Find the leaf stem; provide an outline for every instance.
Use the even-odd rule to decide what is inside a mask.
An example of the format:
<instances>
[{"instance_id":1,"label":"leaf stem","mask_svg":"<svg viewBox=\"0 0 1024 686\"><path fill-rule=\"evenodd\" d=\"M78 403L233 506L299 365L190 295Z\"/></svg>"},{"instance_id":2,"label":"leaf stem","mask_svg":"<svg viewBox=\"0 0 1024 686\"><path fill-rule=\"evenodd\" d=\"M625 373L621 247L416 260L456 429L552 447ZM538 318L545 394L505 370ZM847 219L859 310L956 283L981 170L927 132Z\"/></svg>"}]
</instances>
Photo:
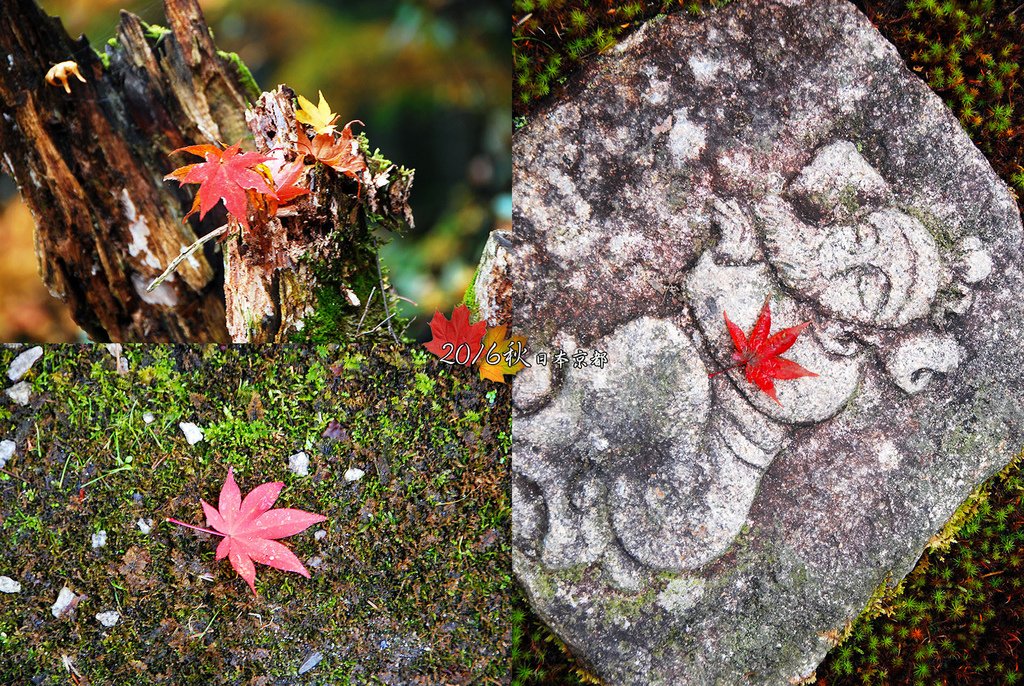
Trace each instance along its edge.
<instances>
[{"instance_id":1,"label":"leaf stem","mask_svg":"<svg viewBox=\"0 0 1024 686\"><path fill-rule=\"evenodd\" d=\"M172 261L162 274L161 274L146 288L147 292L151 292L155 289L174 272L178 265L190 256L207 242L216 237L223 235L228 229L228 223L197 239L193 244L182 250L180 255Z\"/></svg>"},{"instance_id":2,"label":"leaf stem","mask_svg":"<svg viewBox=\"0 0 1024 686\"><path fill-rule=\"evenodd\" d=\"M728 367L724 368L717 371L709 374L707 378L712 378L718 375L737 368L741 366L746 363L738 363Z\"/></svg>"},{"instance_id":3,"label":"leaf stem","mask_svg":"<svg viewBox=\"0 0 1024 686\"><path fill-rule=\"evenodd\" d=\"M166 518L165 521L189 528L203 532L223 537L226 535L223 533L200 527L185 523L175 519L171 518Z\"/></svg>"}]
</instances>

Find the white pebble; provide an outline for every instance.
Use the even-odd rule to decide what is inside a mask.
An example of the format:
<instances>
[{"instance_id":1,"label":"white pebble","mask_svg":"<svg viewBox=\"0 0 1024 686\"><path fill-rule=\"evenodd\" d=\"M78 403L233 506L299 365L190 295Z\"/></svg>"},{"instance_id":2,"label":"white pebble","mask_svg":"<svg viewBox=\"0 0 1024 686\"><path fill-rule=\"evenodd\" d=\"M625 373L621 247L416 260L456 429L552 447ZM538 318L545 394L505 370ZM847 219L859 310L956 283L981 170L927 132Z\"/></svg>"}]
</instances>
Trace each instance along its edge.
<instances>
[{"instance_id":1,"label":"white pebble","mask_svg":"<svg viewBox=\"0 0 1024 686\"><path fill-rule=\"evenodd\" d=\"M322 540L325 536L326 538L327 533L324 529L319 529L314 533L314 537L316 541Z\"/></svg>"},{"instance_id":2,"label":"white pebble","mask_svg":"<svg viewBox=\"0 0 1024 686\"><path fill-rule=\"evenodd\" d=\"M8 378L12 381L16 381L20 380L43 354L43 350L39 345L23 352L13 360L7 372Z\"/></svg>"},{"instance_id":3,"label":"white pebble","mask_svg":"<svg viewBox=\"0 0 1024 686\"><path fill-rule=\"evenodd\" d=\"M31 387L29 383L25 381L21 381L6 390L6 394L16 403L22 405L28 405L30 399Z\"/></svg>"},{"instance_id":4,"label":"white pebble","mask_svg":"<svg viewBox=\"0 0 1024 686\"><path fill-rule=\"evenodd\" d=\"M9 577L5 576L0 576L0 592L7 593L19 593L22 587L20 583Z\"/></svg>"},{"instance_id":5,"label":"white pebble","mask_svg":"<svg viewBox=\"0 0 1024 686\"><path fill-rule=\"evenodd\" d=\"M146 424L150 424L155 421L155 417L153 413L149 412L143 413L143 420Z\"/></svg>"},{"instance_id":6,"label":"white pebble","mask_svg":"<svg viewBox=\"0 0 1024 686\"><path fill-rule=\"evenodd\" d=\"M0 441L0 469L4 468L6 464L14 454L16 449L16 444L10 440Z\"/></svg>"},{"instance_id":7,"label":"white pebble","mask_svg":"<svg viewBox=\"0 0 1024 686\"><path fill-rule=\"evenodd\" d=\"M120 614L116 611L111 610L105 612L97 613L95 617L99 623L108 628L115 626L119 622Z\"/></svg>"},{"instance_id":8,"label":"white pebble","mask_svg":"<svg viewBox=\"0 0 1024 686\"><path fill-rule=\"evenodd\" d=\"M356 468L350 468L344 473L344 477L346 481L352 482L357 481L362 478L366 474L363 470Z\"/></svg>"},{"instance_id":9,"label":"white pebble","mask_svg":"<svg viewBox=\"0 0 1024 686\"><path fill-rule=\"evenodd\" d=\"M298 674L302 675L316 667L320 663L323 658L323 654L319 652L315 652L307 658L303 664L299 667Z\"/></svg>"},{"instance_id":10,"label":"white pebble","mask_svg":"<svg viewBox=\"0 0 1024 686\"><path fill-rule=\"evenodd\" d=\"M53 616L58 618L61 617L77 597L75 593L65 586L61 590L56 601L53 605L51 609Z\"/></svg>"},{"instance_id":11,"label":"white pebble","mask_svg":"<svg viewBox=\"0 0 1024 686\"><path fill-rule=\"evenodd\" d=\"M107 541L107 533L105 530L101 530L96 533L92 534L91 540L91 544L93 549L97 549L101 548L105 546Z\"/></svg>"},{"instance_id":12,"label":"white pebble","mask_svg":"<svg viewBox=\"0 0 1024 686\"><path fill-rule=\"evenodd\" d=\"M153 524L153 519L144 519L140 518L136 523L141 532L148 535L151 532Z\"/></svg>"},{"instance_id":13,"label":"white pebble","mask_svg":"<svg viewBox=\"0 0 1024 686\"><path fill-rule=\"evenodd\" d=\"M309 470L309 456L304 452L299 452L288 457L290 471L294 474L301 477L308 476Z\"/></svg>"},{"instance_id":14,"label":"white pebble","mask_svg":"<svg viewBox=\"0 0 1024 686\"><path fill-rule=\"evenodd\" d=\"M183 433L189 445L194 445L203 440L204 436L202 429L193 423L187 422L180 422L179 426Z\"/></svg>"}]
</instances>

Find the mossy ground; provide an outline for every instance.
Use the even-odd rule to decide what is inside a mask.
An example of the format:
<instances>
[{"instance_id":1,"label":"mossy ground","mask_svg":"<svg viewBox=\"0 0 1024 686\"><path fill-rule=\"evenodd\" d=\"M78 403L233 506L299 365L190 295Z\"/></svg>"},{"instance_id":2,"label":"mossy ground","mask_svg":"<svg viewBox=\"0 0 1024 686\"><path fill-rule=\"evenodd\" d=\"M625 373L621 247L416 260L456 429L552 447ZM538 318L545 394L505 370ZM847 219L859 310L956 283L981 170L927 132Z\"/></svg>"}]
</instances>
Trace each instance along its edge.
<instances>
[{"instance_id":1,"label":"mossy ground","mask_svg":"<svg viewBox=\"0 0 1024 686\"><path fill-rule=\"evenodd\" d=\"M967 522L950 552L925 554L904 584L902 594L880 604L878 616L855 623L849 639L830 653L819 671L821 684L1024 684L1019 635L1024 613L1024 511L1020 495L1024 478L1015 472L1011 478L991 481L991 496ZM896 45L907 64L941 96L1003 179L1022 197L1024 193L1024 90L1021 75L1024 10L1015 0L854 0L888 39ZM592 56L606 50L655 14L684 11L695 17L726 4L727 0L684 1L560 0L515 0L513 6L514 106L518 127L554 97L567 76ZM586 683L590 677L520 598L513 619L513 677L519 685Z\"/></svg>"},{"instance_id":2,"label":"mossy ground","mask_svg":"<svg viewBox=\"0 0 1024 686\"><path fill-rule=\"evenodd\" d=\"M0 436L17 441L18 451L0 475L0 572L21 582L20 594L0 594L0 684L67 684L71 678L62 661L67 655L86 684L180 684L498 684L507 678L512 585L508 561L508 388L475 380L469 370L449 368L418 350L377 345L372 349L340 349L324 346L250 348L125 346L128 373L118 373L114 358L102 347L51 346L28 374L34 395L28 408L0 402ZM310 579L258 565L256 598L225 560L214 560L215 537L163 522L165 516L204 525L199 498L215 501L230 464L244 493L266 480L286 482L278 505L324 514L329 520L284 541L312 571ZM49 610L64 584L83 597L71 614L55 619ZM310 456L310 476L298 478L288 470L288 456L301 450ZM205 440L189 447L177 423L191 421L205 429ZM105 630L93 615L112 609L121 613L120 624ZM324 653L323 662L300 678L296 669L314 652ZM107 531L107 546L93 550L89 538L100 529ZM154 520L153 532L144 535L135 523L142 517ZM6 370L17 350L2 349L0 368ZM350 483L342 475L353 466L366 474ZM328 533L318 542L312 534L320 527Z\"/></svg>"},{"instance_id":3,"label":"mossy ground","mask_svg":"<svg viewBox=\"0 0 1024 686\"><path fill-rule=\"evenodd\" d=\"M980 490L979 497L970 501L952 539L925 554L902 585L902 591L853 623L848 638L828 655L818 670L818 686L856 684L883 686L889 684L979 686L1024 684L1020 635L1024 611L1024 476L1020 458Z\"/></svg>"}]
</instances>

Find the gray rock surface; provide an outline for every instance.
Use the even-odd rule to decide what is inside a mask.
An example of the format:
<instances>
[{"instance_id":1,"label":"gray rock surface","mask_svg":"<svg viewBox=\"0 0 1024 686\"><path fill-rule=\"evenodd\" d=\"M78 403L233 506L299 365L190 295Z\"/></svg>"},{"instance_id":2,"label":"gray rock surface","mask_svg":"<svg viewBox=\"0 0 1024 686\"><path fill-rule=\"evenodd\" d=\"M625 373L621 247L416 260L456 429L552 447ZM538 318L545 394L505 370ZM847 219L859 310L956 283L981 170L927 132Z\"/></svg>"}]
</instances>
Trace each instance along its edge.
<instances>
[{"instance_id":1,"label":"gray rock surface","mask_svg":"<svg viewBox=\"0 0 1024 686\"><path fill-rule=\"evenodd\" d=\"M20 405L25 406L29 403L31 396L31 385L26 381L21 381L6 389L6 394L11 400Z\"/></svg>"},{"instance_id":2,"label":"gray rock surface","mask_svg":"<svg viewBox=\"0 0 1024 686\"><path fill-rule=\"evenodd\" d=\"M9 460L15 455L16 449L16 443L13 441L5 439L5 440L0 441L0 469L4 468Z\"/></svg>"},{"instance_id":3,"label":"gray rock surface","mask_svg":"<svg viewBox=\"0 0 1024 686\"><path fill-rule=\"evenodd\" d=\"M55 602L51 608L51 613L55 618L59 618L75 606L75 602L78 597L71 589L65 586L61 589Z\"/></svg>"},{"instance_id":4,"label":"gray rock surface","mask_svg":"<svg viewBox=\"0 0 1024 686\"><path fill-rule=\"evenodd\" d=\"M297 476L304 477L309 475L309 456L304 452L299 452L288 457L289 469L290 471Z\"/></svg>"},{"instance_id":5,"label":"gray rock surface","mask_svg":"<svg viewBox=\"0 0 1024 686\"><path fill-rule=\"evenodd\" d=\"M95 615L96 620L103 626L107 628L113 628L119 621L120 617L120 613L113 610L97 613Z\"/></svg>"},{"instance_id":6,"label":"gray rock surface","mask_svg":"<svg viewBox=\"0 0 1024 686\"><path fill-rule=\"evenodd\" d=\"M513 566L535 608L579 656L610 684L786 684L810 675L831 644L828 637L856 616L879 585L900 579L970 491L1024 447L1024 379L1018 358L1024 344L1021 218L1010 193L941 102L902 62L896 51L849 2L810 0L736 2L697 21L676 15L650 23L584 72L567 97L549 107L515 135L514 247L507 257L514 328L538 350L605 351L605 367L537 365L518 374L513 387ZM767 296L775 330L809 320L812 324L786 356L821 376L777 382L778 405L736 370L708 378L733 362L723 312L748 333Z\"/></svg>"},{"instance_id":7,"label":"gray rock surface","mask_svg":"<svg viewBox=\"0 0 1024 686\"><path fill-rule=\"evenodd\" d=\"M95 550L106 546L107 542L107 533L104 529L99 531L91 535L91 547Z\"/></svg>"},{"instance_id":8,"label":"gray rock surface","mask_svg":"<svg viewBox=\"0 0 1024 686\"><path fill-rule=\"evenodd\" d=\"M7 576L0 576L0 592L9 594L20 593L22 589L21 583Z\"/></svg>"},{"instance_id":9,"label":"gray rock surface","mask_svg":"<svg viewBox=\"0 0 1024 686\"><path fill-rule=\"evenodd\" d=\"M204 439L204 434L202 429L194 423L188 422L180 422L179 427L183 433L189 445L194 445Z\"/></svg>"}]
</instances>

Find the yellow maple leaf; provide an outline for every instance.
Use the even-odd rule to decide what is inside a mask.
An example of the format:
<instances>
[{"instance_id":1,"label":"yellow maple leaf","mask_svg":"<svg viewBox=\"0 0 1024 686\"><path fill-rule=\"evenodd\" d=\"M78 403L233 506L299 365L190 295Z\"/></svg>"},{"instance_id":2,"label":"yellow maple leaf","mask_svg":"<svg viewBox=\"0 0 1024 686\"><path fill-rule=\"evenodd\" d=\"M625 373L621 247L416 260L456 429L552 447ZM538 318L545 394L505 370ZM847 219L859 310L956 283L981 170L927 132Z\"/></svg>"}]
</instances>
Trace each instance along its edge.
<instances>
[{"instance_id":1,"label":"yellow maple leaf","mask_svg":"<svg viewBox=\"0 0 1024 686\"><path fill-rule=\"evenodd\" d=\"M319 95L319 104L315 106L308 100L301 95L298 96L299 107L294 115L299 122L313 126L317 134L333 133L336 127L333 122L337 119L338 115L332 111L320 90Z\"/></svg>"},{"instance_id":2,"label":"yellow maple leaf","mask_svg":"<svg viewBox=\"0 0 1024 686\"><path fill-rule=\"evenodd\" d=\"M525 353L526 339L521 336L516 336L506 339L506 326L500 325L488 329L482 341L483 351L477 361L481 379L487 379L503 384L505 374L514 375L526 366L521 359L515 359L515 364L510 365L508 353L515 343L517 353Z\"/></svg>"}]
</instances>

